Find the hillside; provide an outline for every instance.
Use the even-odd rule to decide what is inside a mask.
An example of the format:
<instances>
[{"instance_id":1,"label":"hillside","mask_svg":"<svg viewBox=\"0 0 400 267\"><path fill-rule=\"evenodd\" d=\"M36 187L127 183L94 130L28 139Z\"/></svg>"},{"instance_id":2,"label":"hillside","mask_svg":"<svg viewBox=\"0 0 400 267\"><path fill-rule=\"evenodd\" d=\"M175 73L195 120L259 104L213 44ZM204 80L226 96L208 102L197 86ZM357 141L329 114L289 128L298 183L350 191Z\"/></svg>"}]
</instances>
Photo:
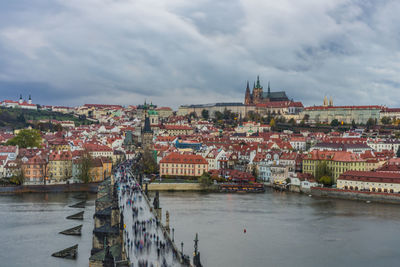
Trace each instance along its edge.
<instances>
[{"instance_id":1,"label":"hillside","mask_svg":"<svg viewBox=\"0 0 400 267\"><path fill-rule=\"evenodd\" d=\"M84 118L75 117L74 115L70 114L65 114L57 112L41 110L31 110L15 108L8 108L0 107L0 127L3 128L5 127L15 129L24 128L32 124L28 123L28 121L48 120L69 121L74 121L76 126L84 124L90 124L93 123Z\"/></svg>"}]
</instances>

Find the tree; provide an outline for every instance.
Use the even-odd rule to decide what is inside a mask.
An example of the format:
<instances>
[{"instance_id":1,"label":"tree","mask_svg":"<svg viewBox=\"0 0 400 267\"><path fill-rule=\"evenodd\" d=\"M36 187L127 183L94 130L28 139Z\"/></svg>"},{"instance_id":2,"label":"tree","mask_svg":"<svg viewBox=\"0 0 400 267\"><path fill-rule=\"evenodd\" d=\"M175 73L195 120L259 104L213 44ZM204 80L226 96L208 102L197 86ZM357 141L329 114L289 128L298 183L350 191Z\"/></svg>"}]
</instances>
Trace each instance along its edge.
<instances>
[{"instance_id":1,"label":"tree","mask_svg":"<svg viewBox=\"0 0 400 267\"><path fill-rule=\"evenodd\" d=\"M386 116L381 119L382 124L387 125L391 123L391 119L388 117Z\"/></svg>"},{"instance_id":2,"label":"tree","mask_svg":"<svg viewBox=\"0 0 400 267\"><path fill-rule=\"evenodd\" d=\"M26 121L23 113L21 112L17 117L17 121L22 123L26 123Z\"/></svg>"},{"instance_id":3,"label":"tree","mask_svg":"<svg viewBox=\"0 0 400 267\"><path fill-rule=\"evenodd\" d=\"M41 145L42 139L39 131L35 129L23 129L13 138L7 141L6 145L17 145L21 148L34 147L38 147Z\"/></svg>"},{"instance_id":4,"label":"tree","mask_svg":"<svg viewBox=\"0 0 400 267\"><path fill-rule=\"evenodd\" d=\"M336 127L339 126L340 123L339 122L337 119L333 119L330 124L332 127Z\"/></svg>"},{"instance_id":5,"label":"tree","mask_svg":"<svg viewBox=\"0 0 400 267\"><path fill-rule=\"evenodd\" d=\"M400 145L397 151L396 156L398 158L400 158Z\"/></svg>"},{"instance_id":6,"label":"tree","mask_svg":"<svg viewBox=\"0 0 400 267\"><path fill-rule=\"evenodd\" d=\"M367 129L369 129L374 126L376 125L376 121L372 118L369 118L366 124Z\"/></svg>"},{"instance_id":7,"label":"tree","mask_svg":"<svg viewBox=\"0 0 400 267\"><path fill-rule=\"evenodd\" d=\"M252 169L252 174L257 180L258 176L258 170L255 164L254 166L253 164Z\"/></svg>"},{"instance_id":8,"label":"tree","mask_svg":"<svg viewBox=\"0 0 400 267\"><path fill-rule=\"evenodd\" d=\"M296 120L295 122L294 118L292 118L287 122L290 124L294 126L295 124L296 126Z\"/></svg>"},{"instance_id":9,"label":"tree","mask_svg":"<svg viewBox=\"0 0 400 267\"><path fill-rule=\"evenodd\" d=\"M310 116L308 115L310 114L305 114L303 118L304 121L308 121Z\"/></svg>"},{"instance_id":10,"label":"tree","mask_svg":"<svg viewBox=\"0 0 400 267\"><path fill-rule=\"evenodd\" d=\"M273 117L270 122L270 125L272 129L276 126L275 120Z\"/></svg>"},{"instance_id":11,"label":"tree","mask_svg":"<svg viewBox=\"0 0 400 267\"><path fill-rule=\"evenodd\" d=\"M53 129L54 131L59 132L63 130L63 126L62 128L61 124L57 124L55 125L54 125Z\"/></svg>"},{"instance_id":12,"label":"tree","mask_svg":"<svg viewBox=\"0 0 400 267\"><path fill-rule=\"evenodd\" d=\"M353 118L352 123L352 127L354 130L357 126Z\"/></svg>"},{"instance_id":13,"label":"tree","mask_svg":"<svg viewBox=\"0 0 400 267\"><path fill-rule=\"evenodd\" d=\"M221 111L216 111L214 114L216 120L218 121L223 119L223 113L219 112Z\"/></svg>"},{"instance_id":14,"label":"tree","mask_svg":"<svg viewBox=\"0 0 400 267\"><path fill-rule=\"evenodd\" d=\"M157 162L153 154L149 149L145 149L141 158L141 162L140 162L143 167L143 169L144 173L149 174L154 174L158 172L158 167Z\"/></svg>"},{"instance_id":15,"label":"tree","mask_svg":"<svg viewBox=\"0 0 400 267\"><path fill-rule=\"evenodd\" d=\"M331 186L332 184L332 178L329 176L325 176L327 175L323 176L319 179L319 182L325 185L326 186Z\"/></svg>"},{"instance_id":16,"label":"tree","mask_svg":"<svg viewBox=\"0 0 400 267\"><path fill-rule=\"evenodd\" d=\"M211 176L208 172L204 172L198 179L199 183L203 186L208 186L212 184Z\"/></svg>"},{"instance_id":17,"label":"tree","mask_svg":"<svg viewBox=\"0 0 400 267\"><path fill-rule=\"evenodd\" d=\"M317 181L320 181L321 177L326 176L332 177L332 172L330 168L327 165L326 161L323 161L319 163L318 164L316 167L315 177Z\"/></svg>"},{"instance_id":18,"label":"tree","mask_svg":"<svg viewBox=\"0 0 400 267\"><path fill-rule=\"evenodd\" d=\"M84 150L79 161L78 166L79 174L79 178L82 182L87 183L89 183L91 180L90 170L92 166L92 158L90 154L87 150Z\"/></svg>"},{"instance_id":19,"label":"tree","mask_svg":"<svg viewBox=\"0 0 400 267\"><path fill-rule=\"evenodd\" d=\"M285 117L281 116L280 116L276 118L276 122L281 123L286 123L286 121Z\"/></svg>"},{"instance_id":20,"label":"tree","mask_svg":"<svg viewBox=\"0 0 400 267\"><path fill-rule=\"evenodd\" d=\"M205 109L203 109L201 113L203 118L206 120L210 119L209 118L209 111Z\"/></svg>"}]
</instances>

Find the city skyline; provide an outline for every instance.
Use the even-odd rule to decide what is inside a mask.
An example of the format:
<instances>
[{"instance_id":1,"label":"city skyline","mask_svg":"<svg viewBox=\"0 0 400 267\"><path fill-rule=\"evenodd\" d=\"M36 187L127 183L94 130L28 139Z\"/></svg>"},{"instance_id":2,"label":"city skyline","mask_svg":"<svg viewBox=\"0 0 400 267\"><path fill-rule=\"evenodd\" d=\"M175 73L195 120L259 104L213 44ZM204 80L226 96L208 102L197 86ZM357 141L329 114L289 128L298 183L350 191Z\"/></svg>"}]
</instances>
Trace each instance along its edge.
<instances>
[{"instance_id":1,"label":"city skyline","mask_svg":"<svg viewBox=\"0 0 400 267\"><path fill-rule=\"evenodd\" d=\"M252 83L258 74L265 89L269 80L273 91L286 91L289 98L302 102L306 105L320 105L325 95L332 96L336 105L375 104L396 107L400 104L394 96L399 89L398 36L394 33L398 31L398 14L400 4L393 1L381 1L377 3L361 1L279 1L252 1L218 2L198 1L187 3L180 1L91 1L83 3L79 1L58 2L50 1L23 1L1 3L0 36L0 89L3 98L16 100L21 92L25 98L31 93L34 103L74 106L86 103L105 103L126 105L142 103L146 99L162 106L171 106L175 108L182 104L197 104L219 102L242 102L247 80Z\"/></svg>"}]
</instances>

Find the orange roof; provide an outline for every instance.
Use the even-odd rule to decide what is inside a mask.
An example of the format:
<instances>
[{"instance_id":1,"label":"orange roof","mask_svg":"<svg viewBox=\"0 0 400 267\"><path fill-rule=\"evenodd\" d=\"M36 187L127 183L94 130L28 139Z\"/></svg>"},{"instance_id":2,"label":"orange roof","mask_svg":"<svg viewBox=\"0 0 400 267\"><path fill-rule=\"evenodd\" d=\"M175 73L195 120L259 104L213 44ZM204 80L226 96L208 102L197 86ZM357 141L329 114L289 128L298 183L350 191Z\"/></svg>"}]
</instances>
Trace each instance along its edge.
<instances>
[{"instance_id":1,"label":"orange roof","mask_svg":"<svg viewBox=\"0 0 400 267\"><path fill-rule=\"evenodd\" d=\"M187 125L165 125L165 129L170 130L193 130L193 128Z\"/></svg>"},{"instance_id":2,"label":"orange roof","mask_svg":"<svg viewBox=\"0 0 400 267\"><path fill-rule=\"evenodd\" d=\"M160 163L167 163L186 164L208 164L208 163L201 155L185 154L185 155L174 152L171 153L162 159L161 159Z\"/></svg>"},{"instance_id":3,"label":"orange roof","mask_svg":"<svg viewBox=\"0 0 400 267\"><path fill-rule=\"evenodd\" d=\"M366 161L363 159L357 154L345 151L325 151L313 150L303 159L308 160L327 160L331 161L350 162L355 162Z\"/></svg>"},{"instance_id":4,"label":"orange roof","mask_svg":"<svg viewBox=\"0 0 400 267\"><path fill-rule=\"evenodd\" d=\"M53 151L49 156L49 160L52 161L67 161L72 160L72 153L69 151Z\"/></svg>"}]
</instances>

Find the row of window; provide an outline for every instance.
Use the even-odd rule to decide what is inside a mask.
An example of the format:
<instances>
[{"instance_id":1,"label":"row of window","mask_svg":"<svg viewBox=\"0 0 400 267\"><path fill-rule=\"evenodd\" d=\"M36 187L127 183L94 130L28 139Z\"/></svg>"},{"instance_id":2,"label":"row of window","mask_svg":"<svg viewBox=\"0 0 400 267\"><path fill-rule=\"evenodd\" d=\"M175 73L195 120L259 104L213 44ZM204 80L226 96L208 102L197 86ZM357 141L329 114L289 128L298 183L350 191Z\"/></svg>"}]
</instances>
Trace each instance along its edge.
<instances>
[{"instance_id":1,"label":"row of window","mask_svg":"<svg viewBox=\"0 0 400 267\"><path fill-rule=\"evenodd\" d=\"M34 170L32 172L29 170L27 170L26 173L28 175L33 174L31 175L43 174L43 171L42 170L38 171Z\"/></svg>"},{"instance_id":2,"label":"row of window","mask_svg":"<svg viewBox=\"0 0 400 267\"><path fill-rule=\"evenodd\" d=\"M162 163L161 166L162 167L179 167L179 165L180 165L181 168L185 167L185 168L189 167L194 168L194 164L175 164ZM201 166L206 164L202 164L199 166Z\"/></svg>"}]
</instances>

